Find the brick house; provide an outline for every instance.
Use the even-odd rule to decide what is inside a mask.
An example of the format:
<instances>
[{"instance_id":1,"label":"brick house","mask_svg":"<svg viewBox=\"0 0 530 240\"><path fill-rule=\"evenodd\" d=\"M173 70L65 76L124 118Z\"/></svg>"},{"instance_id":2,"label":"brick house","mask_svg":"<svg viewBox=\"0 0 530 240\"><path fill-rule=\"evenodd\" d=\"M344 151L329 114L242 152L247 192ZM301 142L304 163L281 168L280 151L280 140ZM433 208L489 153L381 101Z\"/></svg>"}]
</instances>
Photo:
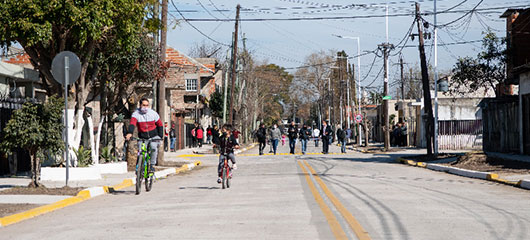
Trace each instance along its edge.
<instances>
[{"instance_id":1,"label":"brick house","mask_svg":"<svg viewBox=\"0 0 530 240\"><path fill-rule=\"evenodd\" d=\"M204 129L217 122L211 113L207 105L211 95L221 86L223 73L219 67L216 59L212 58L200 58L194 59L170 47L166 51L166 60L170 62L166 83L166 95L169 108L167 112L170 114L171 123L175 125L177 132L177 149L181 149L190 144L190 132L191 128L195 122L200 123Z\"/></svg>"}]
</instances>

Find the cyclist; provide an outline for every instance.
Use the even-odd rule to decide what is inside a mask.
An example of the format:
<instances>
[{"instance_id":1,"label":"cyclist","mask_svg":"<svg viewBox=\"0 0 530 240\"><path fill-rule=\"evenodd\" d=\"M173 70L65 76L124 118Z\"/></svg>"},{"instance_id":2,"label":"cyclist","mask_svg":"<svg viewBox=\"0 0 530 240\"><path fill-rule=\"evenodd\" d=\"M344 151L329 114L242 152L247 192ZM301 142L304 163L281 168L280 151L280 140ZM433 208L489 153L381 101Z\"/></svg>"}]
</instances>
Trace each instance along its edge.
<instances>
[{"instance_id":1,"label":"cyclist","mask_svg":"<svg viewBox=\"0 0 530 240\"><path fill-rule=\"evenodd\" d=\"M218 178L217 182L220 183L222 182L222 170L224 165L225 153L232 162L232 167L235 171L237 168L236 162L235 160L234 149L239 149L239 145L235 137L232 133L232 126L229 124L225 124L222 128L223 135L220 138L219 147L220 153L218 169Z\"/></svg>"},{"instance_id":2,"label":"cyclist","mask_svg":"<svg viewBox=\"0 0 530 240\"><path fill-rule=\"evenodd\" d=\"M127 142L131 138L136 126L138 129L138 137L143 140L138 141L138 146L140 150L142 142L146 141L151 140L150 144L151 154L150 167L149 171L154 173L154 166L157 162L158 149L159 141L155 141L163 139L164 135L163 127L162 122L158 113L151 109L147 98L142 98L139 103L141 108L136 109L132 115L128 129L126 137Z\"/></svg>"}]
</instances>

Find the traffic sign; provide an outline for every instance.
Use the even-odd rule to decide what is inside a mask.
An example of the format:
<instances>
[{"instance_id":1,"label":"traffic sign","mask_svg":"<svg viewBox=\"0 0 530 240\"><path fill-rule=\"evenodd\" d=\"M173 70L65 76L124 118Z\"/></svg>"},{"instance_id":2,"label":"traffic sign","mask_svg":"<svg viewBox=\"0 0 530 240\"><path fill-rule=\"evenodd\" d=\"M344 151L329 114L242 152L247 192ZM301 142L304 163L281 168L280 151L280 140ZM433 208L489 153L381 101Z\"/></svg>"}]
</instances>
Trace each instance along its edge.
<instances>
[{"instance_id":1,"label":"traffic sign","mask_svg":"<svg viewBox=\"0 0 530 240\"><path fill-rule=\"evenodd\" d=\"M391 100L391 96L385 96L381 99L386 100Z\"/></svg>"},{"instance_id":2,"label":"traffic sign","mask_svg":"<svg viewBox=\"0 0 530 240\"><path fill-rule=\"evenodd\" d=\"M360 114L356 114L355 116L355 120L357 123L361 123L363 119L363 116Z\"/></svg>"},{"instance_id":3,"label":"traffic sign","mask_svg":"<svg viewBox=\"0 0 530 240\"><path fill-rule=\"evenodd\" d=\"M69 85L75 82L79 78L81 69L81 65L80 61L78 57L75 53L68 51L63 51L55 56L52 62L52 74L55 80L62 85Z\"/></svg>"}]
</instances>

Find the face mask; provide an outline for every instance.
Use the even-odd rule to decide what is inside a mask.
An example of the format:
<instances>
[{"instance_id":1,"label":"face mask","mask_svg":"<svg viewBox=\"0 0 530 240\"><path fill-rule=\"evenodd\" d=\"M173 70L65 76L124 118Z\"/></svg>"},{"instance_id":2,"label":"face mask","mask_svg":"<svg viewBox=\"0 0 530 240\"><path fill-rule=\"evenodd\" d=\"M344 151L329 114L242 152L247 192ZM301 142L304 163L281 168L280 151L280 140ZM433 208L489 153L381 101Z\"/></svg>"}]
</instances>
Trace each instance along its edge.
<instances>
[{"instance_id":1,"label":"face mask","mask_svg":"<svg viewBox=\"0 0 530 240\"><path fill-rule=\"evenodd\" d=\"M140 113L145 114L148 112L148 108L146 107L141 107L140 109Z\"/></svg>"}]
</instances>

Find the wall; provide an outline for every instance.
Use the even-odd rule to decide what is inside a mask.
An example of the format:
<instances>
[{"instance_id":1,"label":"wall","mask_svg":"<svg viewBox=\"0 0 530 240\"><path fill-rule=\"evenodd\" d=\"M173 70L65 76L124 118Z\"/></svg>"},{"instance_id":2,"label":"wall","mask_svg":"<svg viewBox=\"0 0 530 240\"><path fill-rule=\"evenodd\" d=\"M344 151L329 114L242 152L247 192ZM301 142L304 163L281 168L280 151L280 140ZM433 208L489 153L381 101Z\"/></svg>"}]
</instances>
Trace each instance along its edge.
<instances>
[{"instance_id":1,"label":"wall","mask_svg":"<svg viewBox=\"0 0 530 240\"><path fill-rule=\"evenodd\" d=\"M478 105L483 98L440 98L439 103L438 112L439 120L473 120L482 119L482 111Z\"/></svg>"}]
</instances>

